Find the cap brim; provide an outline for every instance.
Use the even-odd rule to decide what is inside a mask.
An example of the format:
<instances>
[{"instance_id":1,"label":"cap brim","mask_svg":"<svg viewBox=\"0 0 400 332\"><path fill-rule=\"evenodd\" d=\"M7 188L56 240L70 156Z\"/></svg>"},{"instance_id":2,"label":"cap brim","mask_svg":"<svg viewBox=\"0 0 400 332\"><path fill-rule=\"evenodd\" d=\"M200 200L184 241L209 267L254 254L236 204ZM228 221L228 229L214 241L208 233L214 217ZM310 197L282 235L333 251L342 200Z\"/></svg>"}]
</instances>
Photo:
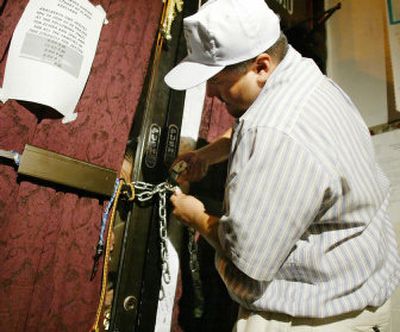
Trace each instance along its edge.
<instances>
[{"instance_id":1,"label":"cap brim","mask_svg":"<svg viewBox=\"0 0 400 332\"><path fill-rule=\"evenodd\" d=\"M178 90L185 90L196 86L206 81L226 67L224 66L207 65L195 62L190 61L189 59L185 58L167 74L164 78L166 84L173 89Z\"/></svg>"}]
</instances>

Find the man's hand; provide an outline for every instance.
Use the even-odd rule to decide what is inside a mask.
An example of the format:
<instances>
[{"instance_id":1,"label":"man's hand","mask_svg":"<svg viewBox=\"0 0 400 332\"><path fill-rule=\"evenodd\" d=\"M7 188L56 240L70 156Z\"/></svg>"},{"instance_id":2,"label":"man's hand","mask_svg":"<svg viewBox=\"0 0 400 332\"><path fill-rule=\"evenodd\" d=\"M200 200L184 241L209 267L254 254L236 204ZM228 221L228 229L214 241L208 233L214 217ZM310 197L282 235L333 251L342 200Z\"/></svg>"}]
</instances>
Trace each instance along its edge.
<instances>
[{"instance_id":1,"label":"man's hand","mask_svg":"<svg viewBox=\"0 0 400 332\"><path fill-rule=\"evenodd\" d=\"M178 188L175 193L171 197L171 201L174 207L173 214L182 222L188 226L192 227L200 231L205 228L205 223L208 216L205 211L205 208L202 202L192 196L184 194Z\"/></svg>"},{"instance_id":2,"label":"man's hand","mask_svg":"<svg viewBox=\"0 0 400 332\"><path fill-rule=\"evenodd\" d=\"M229 156L232 132L232 129L228 129L226 132L213 142L199 149L182 154L175 160L171 168L179 162L183 160L187 163L188 168L178 177L177 182L182 185L186 181L193 182L201 180L207 173L209 166L225 161Z\"/></svg>"},{"instance_id":3,"label":"man's hand","mask_svg":"<svg viewBox=\"0 0 400 332\"><path fill-rule=\"evenodd\" d=\"M192 196L183 194L180 189L177 189L170 199L174 206L173 213L178 219L188 226L192 227L200 233L217 251L221 252L220 244L218 239L217 230L219 218L208 214L205 212L205 208L202 202Z\"/></svg>"},{"instance_id":4,"label":"man's hand","mask_svg":"<svg viewBox=\"0 0 400 332\"><path fill-rule=\"evenodd\" d=\"M195 182L201 180L207 173L209 165L207 160L202 153L197 150L191 151L178 156L171 167L171 169L178 163L183 160L187 163L187 167L180 175L177 179L177 182L181 184L186 181Z\"/></svg>"}]
</instances>

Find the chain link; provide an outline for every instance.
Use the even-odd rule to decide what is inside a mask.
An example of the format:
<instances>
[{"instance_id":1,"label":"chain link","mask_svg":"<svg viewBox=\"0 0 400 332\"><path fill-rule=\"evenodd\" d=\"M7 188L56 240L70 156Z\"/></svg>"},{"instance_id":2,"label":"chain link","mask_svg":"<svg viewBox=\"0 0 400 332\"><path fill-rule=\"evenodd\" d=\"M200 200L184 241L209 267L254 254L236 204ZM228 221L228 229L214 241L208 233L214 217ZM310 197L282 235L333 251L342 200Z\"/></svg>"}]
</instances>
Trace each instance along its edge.
<instances>
[{"instance_id":1,"label":"chain link","mask_svg":"<svg viewBox=\"0 0 400 332\"><path fill-rule=\"evenodd\" d=\"M167 240L168 236L167 231L166 205L166 190L159 193L160 200L159 201L159 217L160 223L159 227L160 237L160 252L162 272L162 276L165 283L169 285L171 278L169 267L168 243ZM165 295L164 289L162 289L160 293L160 299L163 299ZM163 286L161 283L161 289Z\"/></svg>"},{"instance_id":2,"label":"chain link","mask_svg":"<svg viewBox=\"0 0 400 332\"><path fill-rule=\"evenodd\" d=\"M165 296L165 291L163 285L163 281L166 285L170 283L171 279L169 264L168 241L167 207L167 192L174 192L175 186L166 181L156 185L144 182L138 181L130 183L135 187L135 198L140 202L148 202L158 195L158 212L159 226L160 248L161 270L162 280L160 288L159 299L162 300ZM194 316L198 318L202 317L204 309L204 298L202 292L202 284L200 274L200 267L198 257L198 247L196 242L194 229L190 228L189 231L189 236L188 249L190 256L189 263L193 281L195 299L194 300Z\"/></svg>"},{"instance_id":3,"label":"chain link","mask_svg":"<svg viewBox=\"0 0 400 332\"><path fill-rule=\"evenodd\" d=\"M167 284L169 284L171 280L169 265L168 244L167 205L167 192L174 192L174 186L167 182L163 182L157 185L147 183L138 181L133 183L136 191L135 196L139 202L146 202L152 200L157 194L159 199L158 210L159 227L160 245L161 271L163 281ZM160 301L164 298L165 294L162 283L161 285L160 294Z\"/></svg>"},{"instance_id":4,"label":"chain link","mask_svg":"<svg viewBox=\"0 0 400 332\"><path fill-rule=\"evenodd\" d=\"M200 273L199 255L198 245L196 239L196 231L192 228L188 228L189 240L188 239L189 262L190 269L193 283L194 297L193 313L196 318L202 318L204 311L204 298L202 288L202 283Z\"/></svg>"}]
</instances>

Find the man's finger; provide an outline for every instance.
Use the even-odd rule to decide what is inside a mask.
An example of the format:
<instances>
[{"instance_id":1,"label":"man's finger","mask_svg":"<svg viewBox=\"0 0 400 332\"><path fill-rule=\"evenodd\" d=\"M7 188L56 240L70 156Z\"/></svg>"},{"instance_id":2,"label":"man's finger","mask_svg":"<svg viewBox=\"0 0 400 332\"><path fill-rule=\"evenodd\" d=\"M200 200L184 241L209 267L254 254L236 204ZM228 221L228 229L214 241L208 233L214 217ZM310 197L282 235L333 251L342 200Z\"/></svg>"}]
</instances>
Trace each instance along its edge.
<instances>
[{"instance_id":1,"label":"man's finger","mask_svg":"<svg viewBox=\"0 0 400 332\"><path fill-rule=\"evenodd\" d=\"M179 186L175 186L177 187L174 187L174 195L178 195L183 193L180 187Z\"/></svg>"}]
</instances>

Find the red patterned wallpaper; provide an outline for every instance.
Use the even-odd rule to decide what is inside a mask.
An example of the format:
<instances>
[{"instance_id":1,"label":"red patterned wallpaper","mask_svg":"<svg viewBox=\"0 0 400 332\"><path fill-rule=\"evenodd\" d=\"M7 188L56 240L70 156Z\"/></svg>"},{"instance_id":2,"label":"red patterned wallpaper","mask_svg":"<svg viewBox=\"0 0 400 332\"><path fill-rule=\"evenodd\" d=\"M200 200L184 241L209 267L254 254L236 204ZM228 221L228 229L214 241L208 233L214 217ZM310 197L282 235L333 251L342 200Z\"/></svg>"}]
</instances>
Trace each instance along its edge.
<instances>
[{"instance_id":1,"label":"red patterned wallpaper","mask_svg":"<svg viewBox=\"0 0 400 332\"><path fill-rule=\"evenodd\" d=\"M0 293L0 331L18 332L23 331L87 331L92 324L97 306L100 287L100 272L93 282L89 281L92 264L92 257L97 241L103 203L97 199L78 195L55 188L46 187L18 178L15 169L10 165L0 162ZM125 146L137 103L140 95L159 21L162 5L161 0L102 0L101 4L106 11L109 24L104 26L90 76L77 108L78 116L76 121L63 125L60 119L46 118L39 121L36 115L14 100L0 105L0 148L17 150L22 153L24 145L28 143L79 159L117 170L121 167ZM3 78L8 44L16 24L28 0L8 0L0 19L0 82Z\"/></svg>"},{"instance_id":2,"label":"red patterned wallpaper","mask_svg":"<svg viewBox=\"0 0 400 332\"><path fill-rule=\"evenodd\" d=\"M203 110L201 122L199 133L199 137L206 140L208 142L213 142L216 138L222 134L234 124L235 119L230 115L226 109L223 102L218 99L214 97L206 97Z\"/></svg>"}]
</instances>

